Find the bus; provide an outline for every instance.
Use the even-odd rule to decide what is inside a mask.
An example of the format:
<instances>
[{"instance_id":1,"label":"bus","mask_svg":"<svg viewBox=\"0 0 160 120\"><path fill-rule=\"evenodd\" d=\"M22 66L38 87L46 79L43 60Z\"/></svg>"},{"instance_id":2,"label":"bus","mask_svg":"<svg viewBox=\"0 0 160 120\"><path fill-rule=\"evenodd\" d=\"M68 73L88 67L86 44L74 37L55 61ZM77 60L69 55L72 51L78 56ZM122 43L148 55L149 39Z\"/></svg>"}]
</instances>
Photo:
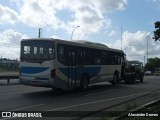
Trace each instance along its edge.
<instances>
[{"instance_id":1,"label":"bus","mask_svg":"<svg viewBox=\"0 0 160 120\"><path fill-rule=\"evenodd\" d=\"M103 44L86 41L82 40L76 41L71 41L49 38L34 38L32 39L24 39L21 41L20 60L20 83L26 85L42 87L47 87L55 89L61 89L66 90L64 89L80 88L84 90L87 89L89 84L97 83L102 82L109 82L115 85L118 81L124 74L124 68L123 64L125 60L125 53L121 50L109 48L109 47Z\"/></svg>"}]
</instances>

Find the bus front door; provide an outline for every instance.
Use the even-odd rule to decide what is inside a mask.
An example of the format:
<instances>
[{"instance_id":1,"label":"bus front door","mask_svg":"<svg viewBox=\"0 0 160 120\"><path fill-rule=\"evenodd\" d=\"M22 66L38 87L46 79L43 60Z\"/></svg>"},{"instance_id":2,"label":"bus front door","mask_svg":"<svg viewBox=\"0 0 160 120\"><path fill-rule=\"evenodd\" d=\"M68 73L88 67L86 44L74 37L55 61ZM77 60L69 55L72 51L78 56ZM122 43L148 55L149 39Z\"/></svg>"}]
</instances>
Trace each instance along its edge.
<instances>
[{"instance_id":1,"label":"bus front door","mask_svg":"<svg viewBox=\"0 0 160 120\"><path fill-rule=\"evenodd\" d=\"M68 75L67 86L68 88L72 88L76 87L77 81L77 74L76 59L76 52L73 48L69 48L68 51Z\"/></svg>"}]
</instances>

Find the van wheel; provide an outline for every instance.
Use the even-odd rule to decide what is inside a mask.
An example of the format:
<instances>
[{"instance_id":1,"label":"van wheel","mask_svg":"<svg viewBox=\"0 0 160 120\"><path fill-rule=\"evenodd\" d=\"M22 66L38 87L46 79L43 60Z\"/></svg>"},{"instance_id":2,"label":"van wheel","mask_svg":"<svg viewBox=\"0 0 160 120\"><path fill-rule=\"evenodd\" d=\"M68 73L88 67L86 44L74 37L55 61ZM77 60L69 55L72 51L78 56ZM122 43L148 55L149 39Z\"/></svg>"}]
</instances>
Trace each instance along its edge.
<instances>
[{"instance_id":1,"label":"van wheel","mask_svg":"<svg viewBox=\"0 0 160 120\"><path fill-rule=\"evenodd\" d=\"M140 82L143 82L144 76L143 72L142 74L141 72L140 78Z\"/></svg>"},{"instance_id":2,"label":"van wheel","mask_svg":"<svg viewBox=\"0 0 160 120\"><path fill-rule=\"evenodd\" d=\"M83 90L87 90L88 88L88 84L89 80L88 76L84 75L86 76L83 76L80 84L80 89Z\"/></svg>"},{"instance_id":3,"label":"van wheel","mask_svg":"<svg viewBox=\"0 0 160 120\"><path fill-rule=\"evenodd\" d=\"M130 84L134 84L135 82L135 75L134 74L130 76L132 77L130 78L131 80Z\"/></svg>"}]
</instances>

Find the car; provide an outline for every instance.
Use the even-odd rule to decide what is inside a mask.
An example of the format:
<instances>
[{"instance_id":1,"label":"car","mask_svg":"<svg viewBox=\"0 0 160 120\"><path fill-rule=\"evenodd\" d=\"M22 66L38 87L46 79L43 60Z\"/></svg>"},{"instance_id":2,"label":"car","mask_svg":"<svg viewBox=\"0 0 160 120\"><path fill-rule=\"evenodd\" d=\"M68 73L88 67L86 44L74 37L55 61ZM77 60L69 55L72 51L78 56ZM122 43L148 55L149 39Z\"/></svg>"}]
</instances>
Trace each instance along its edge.
<instances>
[{"instance_id":1,"label":"car","mask_svg":"<svg viewBox=\"0 0 160 120\"><path fill-rule=\"evenodd\" d=\"M160 76L160 71L157 71L153 74L156 76Z\"/></svg>"},{"instance_id":2,"label":"car","mask_svg":"<svg viewBox=\"0 0 160 120\"><path fill-rule=\"evenodd\" d=\"M153 74L152 73L151 71L146 71L145 74L145 76L149 76Z\"/></svg>"}]
</instances>

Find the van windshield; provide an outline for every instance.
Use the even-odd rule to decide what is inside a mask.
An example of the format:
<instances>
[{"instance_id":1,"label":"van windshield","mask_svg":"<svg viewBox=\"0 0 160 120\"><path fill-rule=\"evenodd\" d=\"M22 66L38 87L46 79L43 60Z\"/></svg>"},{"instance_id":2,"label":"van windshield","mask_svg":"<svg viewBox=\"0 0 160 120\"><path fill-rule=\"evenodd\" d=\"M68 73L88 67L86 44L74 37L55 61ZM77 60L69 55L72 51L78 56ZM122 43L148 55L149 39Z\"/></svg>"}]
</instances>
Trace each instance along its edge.
<instances>
[{"instance_id":1,"label":"van windshield","mask_svg":"<svg viewBox=\"0 0 160 120\"><path fill-rule=\"evenodd\" d=\"M30 40L26 41L22 41L21 44L21 60L24 60L35 61L35 62L53 59L55 56L55 46L53 41L37 40Z\"/></svg>"}]
</instances>

